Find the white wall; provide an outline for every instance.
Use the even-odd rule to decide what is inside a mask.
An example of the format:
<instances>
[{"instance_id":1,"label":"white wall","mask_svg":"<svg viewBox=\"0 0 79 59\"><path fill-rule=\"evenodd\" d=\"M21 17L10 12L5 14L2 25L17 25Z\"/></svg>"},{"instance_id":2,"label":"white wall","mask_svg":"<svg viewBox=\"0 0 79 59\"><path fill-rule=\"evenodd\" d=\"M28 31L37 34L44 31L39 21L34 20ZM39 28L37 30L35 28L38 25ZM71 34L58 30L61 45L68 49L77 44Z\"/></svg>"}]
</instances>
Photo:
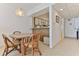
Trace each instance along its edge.
<instances>
[{"instance_id":1,"label":"white wall","mask_svg":"<svg viewBox=\"0 0 79 59\"><path fill-rule=\"evenodd\" d=\"M76 38L76 31L79 26L79 17L74 17L76 18L71 18L69 22L67 18L65 21L65 37L69 37Z\"/></svg>"},{"instance_id":2,"label":"white wall","mask_svg":"<svg viewBox=\"0 0 79 59\"><path fill-rule=\"evenodd\" d=\"M59 43L61 39L61 29L62 27L61 27L61 21L64 20L64 19L61 18L61 16L56 11L54 11L54 16L53 16L53 48L58 43ZM59 23L56 23L56 15L60 16L60 20L59 20L60 22ZM62 29L62 33L64 33L64 29ZM62 36L62 39L64 35ZM63 19L61 20L61 19ZM64 24L63 25L64 25Z\"/></svg>"},{"instance_id":3,"label":"white wall","mask_svg":"<svg viewBox=\"0 0 79 59\"><path fill-rule=\"evenodd\" d=\"M16 15L15 11L16 13L16 8L20 6L13 5L12 7L9 3L9 5L7 4L0 4L0 48L3 44L2 31L3 33L7 33L11 34L12 32L17 30L23 32L31 32L32 30L31 31L32 25L32 18L31 17L27 17L26 13L25 16L22 17L16 16ZM22 7L21 5L21 8L27 8L24 6ZM25 10L25 12L26 12L26 11Z\"/></svg>"}]
</instances>

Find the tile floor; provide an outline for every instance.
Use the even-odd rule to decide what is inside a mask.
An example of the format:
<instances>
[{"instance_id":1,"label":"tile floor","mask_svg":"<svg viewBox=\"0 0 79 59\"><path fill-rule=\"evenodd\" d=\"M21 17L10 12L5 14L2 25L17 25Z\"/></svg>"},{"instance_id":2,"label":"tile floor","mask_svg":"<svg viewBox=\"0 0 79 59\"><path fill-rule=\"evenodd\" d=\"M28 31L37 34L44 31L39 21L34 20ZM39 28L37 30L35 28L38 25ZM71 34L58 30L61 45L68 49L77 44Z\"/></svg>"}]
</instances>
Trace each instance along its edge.
<instances>
[{"instance_id":1,"label":"tile floor","mask_svg":"<svg viewBox=\"0 0 79 59\"><path fill-rule=\"evenodd\" d=\"M40 44L40 49L42 53L43 56L79 56L79 40L73 39L71 39L65 38L62 42L55 47L54 48L50 48L47 46L41 43ZM20 54L16 51L14 51L7 56L21 56L21 54ZM0 55L1 55L3 51L0 50ZM31 54L26 55L29 56L31 55L32 56Z\"/></svg>"}]
</instances>

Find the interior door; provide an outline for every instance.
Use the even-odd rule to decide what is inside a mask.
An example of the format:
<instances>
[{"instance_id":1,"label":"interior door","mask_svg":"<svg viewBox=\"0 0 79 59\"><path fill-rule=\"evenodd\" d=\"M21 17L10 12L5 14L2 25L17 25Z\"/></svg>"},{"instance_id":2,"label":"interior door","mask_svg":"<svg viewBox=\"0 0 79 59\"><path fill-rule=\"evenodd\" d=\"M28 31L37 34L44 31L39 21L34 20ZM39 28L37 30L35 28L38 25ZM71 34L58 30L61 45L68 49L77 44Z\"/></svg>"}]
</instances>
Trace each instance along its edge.
<instances>
[{"instance_id":1,"label":"interior door","mask_svg":"<svg viewBox=\"0 0 79 59\"><path fill-rule=\"evenodd\" d=\"M61 19L60 24L60 40L63 40L64 38L64 19Z\"/></svg>"}]
</instances>

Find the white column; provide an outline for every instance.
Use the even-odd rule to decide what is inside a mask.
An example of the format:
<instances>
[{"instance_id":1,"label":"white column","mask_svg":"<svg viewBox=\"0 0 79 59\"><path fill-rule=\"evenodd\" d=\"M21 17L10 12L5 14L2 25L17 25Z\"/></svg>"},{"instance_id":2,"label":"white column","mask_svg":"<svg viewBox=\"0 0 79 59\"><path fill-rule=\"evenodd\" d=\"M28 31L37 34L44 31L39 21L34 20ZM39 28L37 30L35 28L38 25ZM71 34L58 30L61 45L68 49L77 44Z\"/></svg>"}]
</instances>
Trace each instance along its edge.
<instances>
[{"instance_id":1,"label":"white column","mask_svg":"<svg viewBox=\"0 0 79 59\"><path fill-rule=\"evenodd\" d=\"M52 11L52 7L54 6L50 5L49 6L49 45L51 49L53 46L53 42L52 44L53 40L53 18L52 20L53 16L52 13L53 15Z\"/></svg>"}]
</instances>

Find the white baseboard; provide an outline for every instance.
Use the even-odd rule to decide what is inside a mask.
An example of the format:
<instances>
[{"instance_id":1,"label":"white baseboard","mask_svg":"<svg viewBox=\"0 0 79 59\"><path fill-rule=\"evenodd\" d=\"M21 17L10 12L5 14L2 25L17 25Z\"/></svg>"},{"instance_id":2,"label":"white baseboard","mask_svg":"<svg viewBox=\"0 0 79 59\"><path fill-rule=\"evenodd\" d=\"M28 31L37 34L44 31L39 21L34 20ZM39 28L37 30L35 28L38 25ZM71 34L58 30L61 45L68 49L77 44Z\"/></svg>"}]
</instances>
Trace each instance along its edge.
<instances>
[{"instance_id":1,"label":"white baseboard","mask_svg":"<svg viewBox=\"0 0 79 59\"><path fill-rule=\"evenodd\" d=\"M65 36L64 38L76 39L78 38L74 37Z\"/></svg>"}]
</instances>

